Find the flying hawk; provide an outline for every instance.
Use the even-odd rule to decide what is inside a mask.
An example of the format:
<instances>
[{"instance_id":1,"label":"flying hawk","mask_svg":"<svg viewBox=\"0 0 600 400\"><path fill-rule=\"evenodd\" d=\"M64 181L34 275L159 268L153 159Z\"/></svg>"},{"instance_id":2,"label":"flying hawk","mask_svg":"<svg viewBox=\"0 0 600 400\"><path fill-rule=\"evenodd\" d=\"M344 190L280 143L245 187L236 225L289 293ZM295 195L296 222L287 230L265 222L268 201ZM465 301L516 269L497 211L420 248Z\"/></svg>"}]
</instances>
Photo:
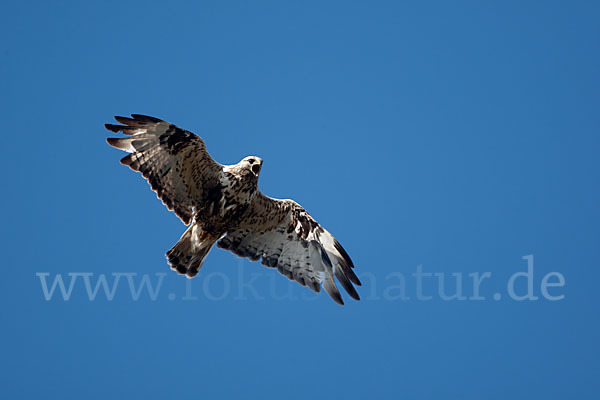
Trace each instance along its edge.
<instances>
[{"instance_id":1,"label":"flying hawk","mask_svg":"<svg viewBox=\"0 0 600 400\"><path fill-rule=\"evenodd\" d=\"M334 280L334 276L351 297L359 301L359 296L353 285L362 285L353 270L354 266L347 253L336 239L312 218L306 210L293 200L282 200L269 197L258 191L258 180L263 160L255 156L248 156L235 165L221 165L211 158L202 139L191 132L154 117L132 114L132 118L115 116L116 121L123 125L105 124L108 130L125 134L126 138L108 138L107 143L116 148L131 153L120 160L122 164L142 173L159 199L189 227L177 242L166 254L170 268L191 278L197 274L213 244L254 261L261 259L261 263L272 268L277 268L280 273L318 293L322 286L332 299L343 306L343 301Z\"/></svg>"}]
</instances>

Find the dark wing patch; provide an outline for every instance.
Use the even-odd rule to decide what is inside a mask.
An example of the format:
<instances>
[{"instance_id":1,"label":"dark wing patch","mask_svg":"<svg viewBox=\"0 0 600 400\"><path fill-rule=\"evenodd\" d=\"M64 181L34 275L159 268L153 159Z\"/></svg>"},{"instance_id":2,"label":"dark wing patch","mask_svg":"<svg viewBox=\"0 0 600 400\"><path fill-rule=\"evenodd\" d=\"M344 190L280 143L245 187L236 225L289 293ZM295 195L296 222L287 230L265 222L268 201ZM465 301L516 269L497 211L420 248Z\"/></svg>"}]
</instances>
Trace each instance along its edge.
<instances>
[{"instance_id":1,"label":"dark wing patch","mask_svg":"<svg viewBox=\"0 0 600 400\"><path fill-rule=\"evenodd\" d=\"M123 138L108 138L107 141L111 146L131 153L121 159L121 163L142 174L148 181L152 189L167 207L174 212L185 224L189 224L193 218L194 209L202 199L206 191L218 183L222 170L222 166L214 161L208 153L202 139L193 133L157 118L138 114L131 114L132 118L118 116L114 118L123 125L105 124L106 128L114 132L121 132L129 137Z\"/></svg>"}]
</instances>

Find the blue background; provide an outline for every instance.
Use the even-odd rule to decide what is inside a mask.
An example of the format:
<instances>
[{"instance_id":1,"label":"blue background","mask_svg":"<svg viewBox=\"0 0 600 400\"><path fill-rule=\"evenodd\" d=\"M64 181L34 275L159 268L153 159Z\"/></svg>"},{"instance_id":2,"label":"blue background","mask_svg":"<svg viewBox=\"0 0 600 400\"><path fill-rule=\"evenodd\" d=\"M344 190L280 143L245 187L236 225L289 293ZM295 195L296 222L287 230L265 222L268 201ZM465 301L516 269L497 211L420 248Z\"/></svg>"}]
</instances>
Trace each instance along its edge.
<instances>
[{"instance_id":1,"label":"blue background","mask_svg":"<svg viewBox=\"0 0 600 400\"><path fill-rule=\"evenodd\" d=\"M292 398L546 398L596 398L600 389L598 300L599 244L600 10L597 2L523 1L489 2L288 2L284 1L184 2L39 2L2 3L0 31L0 107L2 115L2 184L4 277L0 281L2 358L0 384L3 398ZM163 256L186 228L160 204L141 177L117 163L124 154L106 145L103 123L128 112L156 115L202 136L215 160L232 164L250 153L264 158L260 188L271 196L295 199L340 240L351 255L363 280L360 303L345 296L347 306L339 307L323 293L318 296L257 263L244 262L221 250L213 250L192 285L197 301L182 301L186 280L170 271ZM167 274L155 302L144 294L134 302L123 280L111 302L101 294L91 302L79 280L68 302L56 295L46 302L37 272L66 275L70 272L112 273ZM433 300L418 301L411 275L420 264L425 272L463 273L465 295L471 294L469 272L492 272L482 286L483 301L442 301L432 279L423 289ZM510 276L528 267L522 256L534 254L534 292L538 301L510 300L505 287ZM566 298L552 302L540 296L540 279L554 270L564 275L566 286L549 291ZM404 274L409 300L390 299L391 273ZM247 283L253 275L260 300L249 291L239 297L239 274ZM203 280L212 275L208 292L203 291ZM286 295L284 300L271 297L271 290ZM523 279L515 290L525 293Z\"/></svg>"}]
</instances>

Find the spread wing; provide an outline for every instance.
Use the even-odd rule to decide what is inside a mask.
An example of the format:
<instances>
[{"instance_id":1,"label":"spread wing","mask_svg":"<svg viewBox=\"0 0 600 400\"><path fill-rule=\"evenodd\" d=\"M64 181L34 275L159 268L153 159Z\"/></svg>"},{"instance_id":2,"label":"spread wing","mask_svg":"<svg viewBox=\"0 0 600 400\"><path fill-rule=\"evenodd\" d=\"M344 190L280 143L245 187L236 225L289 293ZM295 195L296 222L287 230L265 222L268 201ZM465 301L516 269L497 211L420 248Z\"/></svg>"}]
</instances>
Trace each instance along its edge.
<instances>
[{"instance_id":1,"label":"spread wing","mask_svg":"<svg viewBox=\"0 0 600 400\"><path fill-rule=\"evenodd\" d=\"M132 113L132 118L115 116L116 121L124 125L105 124L106 128L114 132L121 132L129 137L123 138L108 138L107 142L113 147L132 153L121 159L121 163L142 174L148 181L152 189L167 207L171 210L187 225L192 221L195 206L202 202L207 190L218 182L223 167L213 160L207 151L203 140L194 134L167 122L156 118Z\"/></svg>"},{"instance_id":2,"label":"spread wing","mask_svg":"<svg viewBox=\"0 0 600 400\"><path fill-rule=\"evenodd\" d=\"M268 197L259 192L246 213L238 229L229 233L217 243L218 247L232 251L236 255L249 258L254 261L262 259L261 263L272 268L277 268L280 273L318 293L322 284L325 291L339 304L344 304L334 280L334 276L351 297L359 301L359 296L352 284L362 285L353 271L354 266L349 256L336 239L320 225L298 204L291 200L281 200Z\"/></svg>"}]
</instances>

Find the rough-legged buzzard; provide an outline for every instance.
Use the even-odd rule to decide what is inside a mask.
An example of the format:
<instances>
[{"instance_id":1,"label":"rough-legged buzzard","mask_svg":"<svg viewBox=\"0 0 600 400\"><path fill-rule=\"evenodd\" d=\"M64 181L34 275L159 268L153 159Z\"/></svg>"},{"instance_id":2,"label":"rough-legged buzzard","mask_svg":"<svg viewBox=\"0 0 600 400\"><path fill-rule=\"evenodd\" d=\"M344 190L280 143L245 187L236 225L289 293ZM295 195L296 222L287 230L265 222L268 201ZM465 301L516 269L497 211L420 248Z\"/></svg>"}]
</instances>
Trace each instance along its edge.
<instances>
[{"instance_id":1,"label":"rough-legged buzzard","mask_svg":"<svg viewBox=\"0 0 600 400\"><path fill-rule=\"evenodd\" d=\"M340 305L343 301L334 280L334 276L351 297L359 301L359 296L353 285L362 285L353 270L354 266L349 256L336 239L320 225L297 202L271 198L261 193L257 186L262 164L260 157L248 156L235 165L221 165L211 158L202 139L194 134L157 118L135 114L131 118L116 116L115 120L123 125L105 124L108 130L125 133L126 138L107 138L111 146L131 153L121 159L121 163L142 174L165 205L177 215L189 227L175 245L166 254L171 268L190 278L197 274L206 256L214 244L239 256L261 261L266 266L278 269L280 273L318 293L321 287Z\"/></svg>"}]
</instances>

